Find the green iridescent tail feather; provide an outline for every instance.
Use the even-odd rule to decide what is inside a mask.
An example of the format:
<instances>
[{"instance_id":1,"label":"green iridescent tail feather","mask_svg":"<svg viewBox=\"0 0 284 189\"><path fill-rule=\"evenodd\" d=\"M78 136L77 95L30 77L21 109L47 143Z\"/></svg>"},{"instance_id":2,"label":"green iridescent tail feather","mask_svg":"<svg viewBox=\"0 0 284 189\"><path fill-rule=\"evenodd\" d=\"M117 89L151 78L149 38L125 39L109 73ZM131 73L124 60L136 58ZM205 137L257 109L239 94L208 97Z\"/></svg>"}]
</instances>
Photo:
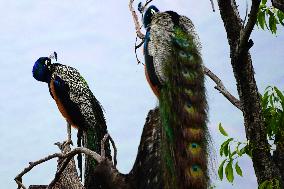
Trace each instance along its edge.
<instances>
[{"instance_id":1,"label":"green iridescent tail feather","mask_svg":"<svg viewBox=\"0 0 284 189\"><path fill-rule=\"evenodd\" d=\"M99 155L101 152L101 141L107 132L107 129L105 120L102 109L98 101L97 101L94 96L93 103L92 102L93 106L94 113L96 118L95 125L91 127L87 127L83 134L83 146L89 149L98 153ZM87 157L86 156L85 177L85 183L88 184L87 189L89 185L89 187L97 189L102 188L103 184L98 179L94 179L95 171L95 170L97 163L94 159ZM110 146L108 140L105 144L105 154L107 158L112 159L111 154Z\"/></svg>"},{"instance_id":2,"label":"green iridescent tail feather","mask_svg":"<svg viewBox=\"0 0 284 189\"><path fill-rule=\"evenodd\" d=\"M202 68L202 59L196 43L193 36L184 31L181 27L174 26L174 34L172 37L172 56L168 59L163 68L167 80L161 90L160 103L160 109L163 127L162 139L163 163L165 169L164 178L172 178L165 180L166 184L165 188L195 188L204 189L208 187L208 170L207 165L208 153L208 140L209 136L206 125L207 119L207 105L204 84L204 74Z\"/></svg>"}]
</instances>

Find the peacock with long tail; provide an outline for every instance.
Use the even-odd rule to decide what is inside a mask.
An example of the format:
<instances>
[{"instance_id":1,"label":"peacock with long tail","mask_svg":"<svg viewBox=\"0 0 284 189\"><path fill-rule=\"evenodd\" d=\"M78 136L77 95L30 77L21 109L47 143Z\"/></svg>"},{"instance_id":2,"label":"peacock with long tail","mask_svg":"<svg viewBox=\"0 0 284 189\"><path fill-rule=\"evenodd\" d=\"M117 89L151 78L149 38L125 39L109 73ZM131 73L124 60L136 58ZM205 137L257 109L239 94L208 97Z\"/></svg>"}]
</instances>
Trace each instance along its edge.
<instances>
[{"instance_id":1,"label":"peacock with long tail","mask_svg":"<svg viewBox=\"0 0 284 189\"><path fill-rule=\"evenodd\" d=\"M152 5L144 12L143 22L146 32L144 42L145 72L147 80L156 96L159 100L159 108L162 127L161 125L160 147L161 171L160 175L163 181L159 188L172 189L206 189L209 185L208 160L209 155L208 143L210 137L207 128L207 104L204 83L204 73L202 67L201 46L192 21L188 18L172 11L160 12L157 7Z\"/></svg>"},{"instance_id":2,"label":"peacock with long tail","mask_svg":"<svg viewBox=\"0 0 284 189\"><path fill-rule=\"evenodd\" d=\"M35 63L33 67L33 77L39 81L48 83L49 92L51 96L55 101L59 110L68 123L78 130L78 146L84 145L83 146L100 154L101 150L101 146L100 143L107 131L106 123L100 103L95 97L88 86L87 82L85 80L75 68L65 65L57 63L51 63L51 57L40 57ZM91 187L97 189L102 188L103 184L99 179L93 179L95 174L94 169L96 165L96 161L86 157L85 178L85 186L89 188ZM106 155L111 160L111 153L109 144L107 143L105 147ZM78 163L80 169L82 166L82 160L79 155ZM53 57L57 59L57 55L55 52Z\"/></svg>"}]
</instances>

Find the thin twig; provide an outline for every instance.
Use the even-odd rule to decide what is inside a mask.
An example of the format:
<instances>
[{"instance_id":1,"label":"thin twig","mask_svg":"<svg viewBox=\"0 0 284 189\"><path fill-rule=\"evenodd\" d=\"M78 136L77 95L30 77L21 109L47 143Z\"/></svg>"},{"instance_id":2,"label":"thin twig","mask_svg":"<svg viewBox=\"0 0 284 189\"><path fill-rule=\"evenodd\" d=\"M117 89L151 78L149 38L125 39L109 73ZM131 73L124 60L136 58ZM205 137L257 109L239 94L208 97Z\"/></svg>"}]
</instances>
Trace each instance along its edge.
<instances>
[{"instance_id":1,"label":"thin twig","mask_svg":"<svg viewBox=\"0 0 284 189\"><path fill-rule=\"evenodd\" d=\"M105 158L105 149L104 145L105 147L105 141L106 143L107 139L109 139L111 143L114 150L114 154L113 163L115 168L117 164L117 149L114 141L110 135L108 134L106 134L101 141L101 157L104 158Z\"/></svg>"},{"instance_id":2,"label":"thin twig","mask_svg":"<svg viewBox=\"0 0 284 189\"><path fill-rule=\"evenodd\" d=\"M15 181L16 181L18 185L18 189L23 188L23 189L27 188L23 185L22 181L22 177L36 166L40 164L50 160L54 158L59 158L63 157L63 154L61 153L57 153L50 155L34 162L30 162L28 167L27 167L20 173L15 177Z\"/></svg>"},{"instance_id":3,"label":"thin twig","mask_svg":"<svg viewBox=\"0 0 284 189\"><path fill-rule=\"evenodd\" d=\"M203 69L206 75L212 79L216 84L216 86L214 88L218 90L221 93L236 107L242 111L242 107L240 101L230 93L228 91L223 84L223 82L212 72L207 68L204 66L203 65Z\"/></svg>"},{"instance_id":4,"label":"thin twig","mask_svg":"<svg viewBox=\"0 0 284 189\"><path fill-rule=\"evenodd\" d=\"M140 39L144 39L145 35L142 33L140 29L141 29L140 24L138 20L138 17L134 8L133 9L133 4L134 0L130 0L129 3L129 8L132 14L133 19L135 26L135 28L137 35Z\"/></svg>"},{"instance_id":5,"label":"thin twig","mask_svg":"<svg viewBox=\"0 0 284 189\"><path fill-rule=\"evenodd\" d=\"M248 50L252 47L253 43L252 40L249 40L250 36L255 25L257 20L257 16L258 10L261 0L252 0L252 3L249 15L249 18L247 23L244 29L241 30L240 35L240 39L237 52L238 53L237 56L241 55L242 54L247 50Z\"/></svg>"},{"instance_id":6,"label":"thin twig","mask_svg":"<svg viewBox=\"0 0 284 189\"><path fill-rule=\"evenodd\" d=\"M215 8L213 0L210 0L213 12L215 12Z\"/></svg>"}]
</instances>

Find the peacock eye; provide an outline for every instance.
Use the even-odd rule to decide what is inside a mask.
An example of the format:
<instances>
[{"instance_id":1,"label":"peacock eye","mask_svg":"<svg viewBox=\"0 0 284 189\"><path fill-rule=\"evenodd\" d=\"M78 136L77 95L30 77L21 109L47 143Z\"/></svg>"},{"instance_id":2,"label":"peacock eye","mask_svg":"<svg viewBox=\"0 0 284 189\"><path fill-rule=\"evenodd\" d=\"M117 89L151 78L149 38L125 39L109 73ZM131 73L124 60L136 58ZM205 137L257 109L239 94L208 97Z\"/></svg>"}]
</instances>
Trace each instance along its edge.
<instances>
[{"instance_id":1,"label":"peacock eye","mask_svg":"<svg viewBox=\"0 0 284 189\"><path fill-rule=\"evenodd\" d=\"M151 9L151 12L153 15L156 14L155 10L153 9Z\"/></svg>"}]
</instances>

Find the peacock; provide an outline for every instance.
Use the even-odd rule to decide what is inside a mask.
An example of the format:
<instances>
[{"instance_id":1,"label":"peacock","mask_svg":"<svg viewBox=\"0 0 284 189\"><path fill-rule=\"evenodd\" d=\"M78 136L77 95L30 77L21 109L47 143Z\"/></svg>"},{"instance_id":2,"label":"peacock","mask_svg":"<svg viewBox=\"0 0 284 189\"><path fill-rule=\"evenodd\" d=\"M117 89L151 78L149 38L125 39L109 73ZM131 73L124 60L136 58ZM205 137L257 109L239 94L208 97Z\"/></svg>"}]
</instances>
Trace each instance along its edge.
<instances>
[{"instance_id":1,"label":"peacock","mask_svg":"<svg viewBox=\"0 0 284 189\"><path fill-rule=\"evenodd\" d=\"M151 5L145 10L143 18L143 24L146 30L144 42L145 73L148 83L159 101L159 109L161 120L160 139L159 150L161 162L160 166L161 172L162 184L158 188L173 189L206 189L209 185L208 160L209 156L209 151L208 147L210 136L207 127L207 105L204 82L204 73L202 67L201 46L192 21L188 18L173 11L160 12L157 7Z\"/></svg>"},{"instance_id":2,"label":"peacock","mask_svg":"<svg viewBox=\"0 0 284 189\"><path fill-rule=\"evenodd\" d=\"M47 57L40 57L35 63L33 67L33 77L39 81L48 83L49 92L51 96L55 101L59 110L68 123L78 130L78 146L84 145L83 146L100 154L101 150L101 141L107 132L107 128L101 105L90 90L86 81L75 68L65 65L57 63L51 63L51 58ZM96 161L86 157L85 177L85 181L89 186L84 185L87 187L92 186L92 188L101 188L102 184L99 179L93 180ZM105 147L106 155L107 158L111 159L111 153L109 143L107 143ZM79 168L82 169L82 160L80 155L78 159ZM56 58L57 53L54 53Z\"/></svg>"}]
</instances>

